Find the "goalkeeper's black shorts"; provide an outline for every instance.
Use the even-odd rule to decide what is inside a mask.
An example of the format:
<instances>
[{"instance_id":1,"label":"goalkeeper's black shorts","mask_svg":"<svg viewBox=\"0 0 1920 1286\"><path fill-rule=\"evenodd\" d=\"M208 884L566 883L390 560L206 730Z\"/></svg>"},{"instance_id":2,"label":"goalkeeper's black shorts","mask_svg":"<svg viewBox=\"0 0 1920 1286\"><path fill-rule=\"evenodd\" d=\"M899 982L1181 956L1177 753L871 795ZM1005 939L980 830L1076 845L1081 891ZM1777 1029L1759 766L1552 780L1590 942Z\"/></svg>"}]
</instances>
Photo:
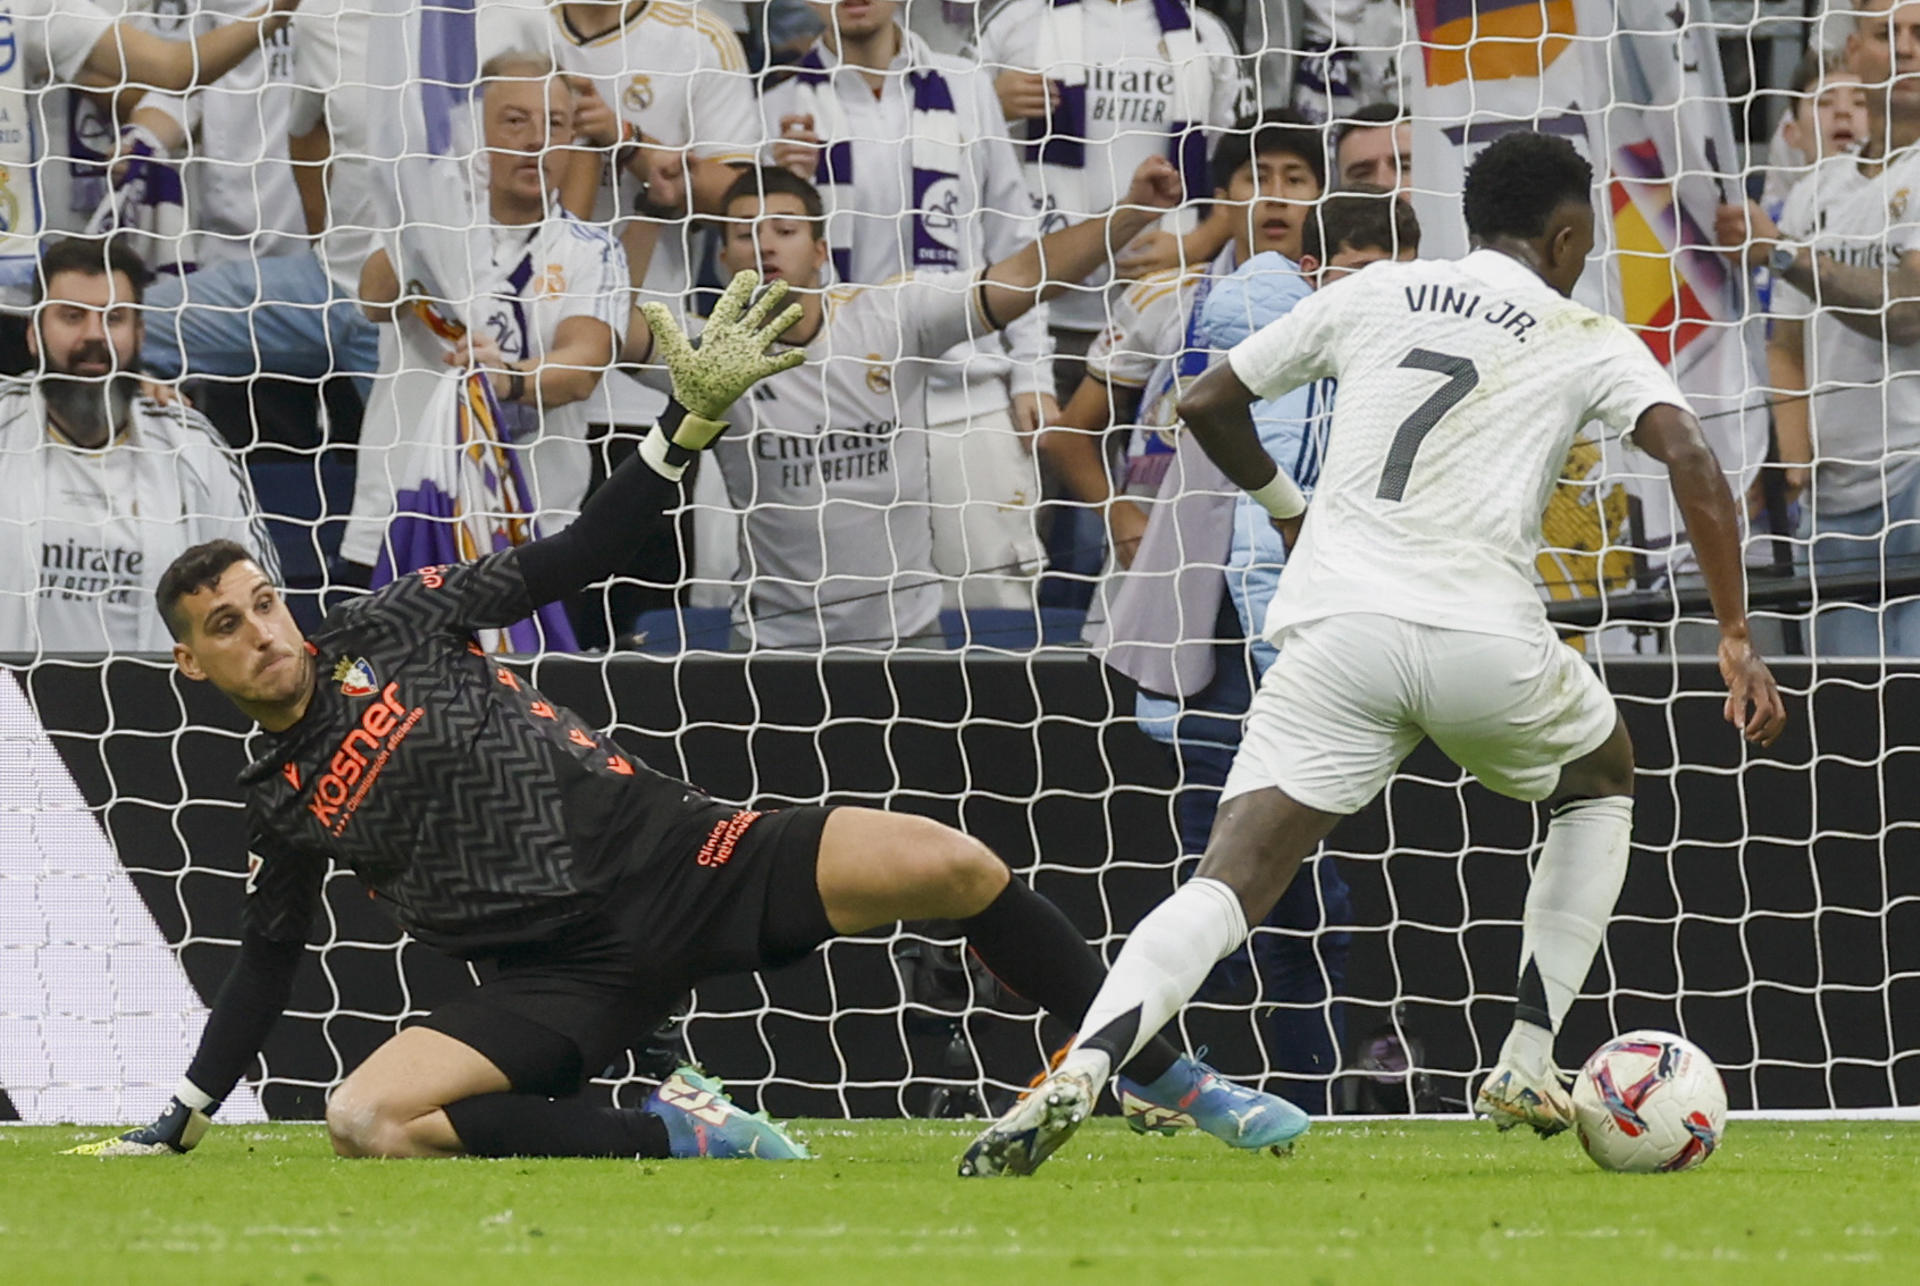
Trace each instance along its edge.
<instances>
[{"instance_id":1,"label":"goalkeeper's black shorts","mask_svg":"<svg viewBox=\"0 0 1920 1286\"><path fill-rule=\"evenodd\" d=\"M536 943L475 964L482 982L476 990L436 1009L419 1024L464 1042L501 1068L516 1092L569 1096L656 1029L700 979L782 966L803 957L834 935L819 894L816 875L819 847L829 808L801 807L764 813L716 811L713 827L676 852L657 855L620 884L599 914L558 941Z\"/></svg>"}]
</instances>

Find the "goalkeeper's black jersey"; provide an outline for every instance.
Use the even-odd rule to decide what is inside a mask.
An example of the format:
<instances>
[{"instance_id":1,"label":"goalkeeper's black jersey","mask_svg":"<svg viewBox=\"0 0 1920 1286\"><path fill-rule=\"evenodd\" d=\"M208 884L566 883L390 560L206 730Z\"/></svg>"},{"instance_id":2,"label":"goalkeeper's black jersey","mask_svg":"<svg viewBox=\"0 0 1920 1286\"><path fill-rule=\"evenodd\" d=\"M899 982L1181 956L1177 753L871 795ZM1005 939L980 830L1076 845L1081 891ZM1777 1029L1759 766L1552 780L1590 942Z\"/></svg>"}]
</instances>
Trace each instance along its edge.
<instances>
[{"instance_id":1,"label":"goalkeeper's black jersey","mask_svg":"<svg viewBox=\"0 0 1920 1286\"><path fill-rule=\"evenodd\" d=\"M464 564L419 571L333 612L308 643L316 668L316 691L301 721L281 734L265 734L267 752L245 769L251 850L247 926L273 939L304 939L330 859L353 870L414 936L455 954L473 956L551 937L590 911L629 863L701 830L719 809L692 787L647 768L478 649L470 632L522 620L534 609L512 550Z\"/></svg>"}]
</instances>

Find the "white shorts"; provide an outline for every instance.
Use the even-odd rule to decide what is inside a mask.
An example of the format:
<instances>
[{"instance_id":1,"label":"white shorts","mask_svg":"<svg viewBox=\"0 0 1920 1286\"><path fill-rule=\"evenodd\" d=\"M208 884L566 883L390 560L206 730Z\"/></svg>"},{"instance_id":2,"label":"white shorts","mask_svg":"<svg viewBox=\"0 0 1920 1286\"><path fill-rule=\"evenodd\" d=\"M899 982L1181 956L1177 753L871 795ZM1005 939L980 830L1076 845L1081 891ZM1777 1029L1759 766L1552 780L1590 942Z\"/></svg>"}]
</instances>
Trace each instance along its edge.
<instances>
[{"instance_id":1,"label":"white shorts","mask_svg":"<svg viewBox=\"0 0 1920 1286\"><path fill-rule=\"evenodd\" d=\"M1423 737L1430 737L1449 758L1499 794L1527 801L1547 799L1557 787L1562 767L1599 748L1613 731L1618 717L1613 698L1590 667L1546 628L1533 641L1434 627L1380 615L1343 613L1290 629L1252 701L1242 741L1221 799L1272 786L1310 808L1342 815L1358 811L1374 798Z\"/></svg>"}]
</instances>

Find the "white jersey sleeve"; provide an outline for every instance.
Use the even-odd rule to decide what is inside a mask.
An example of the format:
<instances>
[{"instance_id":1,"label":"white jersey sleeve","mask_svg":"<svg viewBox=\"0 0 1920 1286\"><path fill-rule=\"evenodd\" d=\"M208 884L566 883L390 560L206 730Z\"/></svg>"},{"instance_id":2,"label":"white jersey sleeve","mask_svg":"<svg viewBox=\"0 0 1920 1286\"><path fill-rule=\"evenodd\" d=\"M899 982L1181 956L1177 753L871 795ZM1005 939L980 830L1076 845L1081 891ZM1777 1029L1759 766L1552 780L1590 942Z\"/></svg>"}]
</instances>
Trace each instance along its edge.
<instances>
[{"instance_id":1,"label":"white jersey sleeve","mask_svg":"<svg viewBox=\"0 0 1920 1286\"><path fill-rule=\"evenodd\" d=\"M1817 241L1834 210L1866 184L1856 159L1850 156L1829 158L1809 171L1795 183L1789 194L1778 221L1779 230L1791 244L1809 244ZM1779 316L1808 318L1816 311L1812 296L1776 275L1769 310ZM1898 240L1895 233L1888 238L1890 245Z\"/></svg>"},{"instance_id":2,"label":"white jersey sleeve","mask_svg":"<svg viewBox=\"0 0 1920 1286\"><path fill-rule=\"evenodd\" d=\"M1108 385L1132 389L1145 388L1161 360L1174 355L1180 349L1184 275L1175 268L1149 275L1129 288L1114 307L1111 320L1090 345L1085 360L1088 373Z\"/></svg>"},{"instance_id":3,"label":"white jersey sleeve","mask_svg":"<svg viewBox=\"0 0 1920 1286\"><path fill-rule=\"evenodd\" d=\"M1270 400L1314 380L1336 376L1338 360L1340 301L1347 296L1341 287L1359 279L1357 275L1311 294L1294 306L1290 312L1241 341L1228 352L1227 361L1245 386L1261 400Z\"/></svg>"},{"instance_id":4,"label":"white jersey sleeve","mask_svg":"<svg viewBox=\"0 0 1920 1286\"><path fill-rule=\"evenodd\" d=\"M1691 411L1691 407L1670 373L1657 361L1644 342L1625 325L1614 320L1607 343L1609 358L1586 367L1596 385L1588 418L1602 422L1621 436L1631 434L1641 416L1653 406L1665 404Z\"/></svg>"},{"instance_id":5,"label":"white jersey sleeve","mask_svg":"<svg viewBox=\"0 0 1920 1286\"><path fill-rule=\"evenodd\" d=\"M876 289L880 297L888 300L896 316L902 356L937 357L957 345L993 332L979 311L979 277L942 270L922 270L888 280Z\"/></svg>"}]
</instances>

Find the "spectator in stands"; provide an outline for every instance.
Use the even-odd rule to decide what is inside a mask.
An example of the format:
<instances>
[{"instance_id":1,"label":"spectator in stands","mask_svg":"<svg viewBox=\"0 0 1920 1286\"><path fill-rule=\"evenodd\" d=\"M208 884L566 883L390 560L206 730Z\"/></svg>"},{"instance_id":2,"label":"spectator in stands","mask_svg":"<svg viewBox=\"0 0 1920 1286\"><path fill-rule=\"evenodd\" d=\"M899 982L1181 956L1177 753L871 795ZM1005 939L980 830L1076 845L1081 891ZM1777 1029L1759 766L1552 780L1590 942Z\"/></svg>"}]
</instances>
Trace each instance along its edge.
<instances>
[{"instance_id":1,"label":"spectator in stands","mask_svg":"<svg viewBox=\"0 0 1920 1286\"><path fill-rule=\"evenodd\" d=\"M150 601L161 571L185 548L223 537L243 542L270 575L278 573L275 551L259 519L245 471L203 418L177 400L165 406L144 394L136 366L142 335L140 308L147 273L140 259L122 245L94 239L70 238L53 242L43 253L28 344L38 369L34 381L10 381L0 392L0 493L7 497L0 523L0 653L159 651L167 646L164 630L155 630Z\"/></svg>"},{"instance_id":2,"label":"spectator in stands","mask_svg":"<svg viewBox=\"0 0 1920 1286\"><path fill-rule=\"evenodd\" d=\"M146 359L158 371L232 378L263 374L311 381L340 373L354 376L363 396L380 362L380 335L358 301L359 276L377 244L382 219L375 204L371 113L392 107L391 98L371 86L366 58L373 14L361 0L304 0L292 49L285 123L288 159L308 243L258 261L235 259L203 267L186 287L187 307L150 336Z\"/></svg>"},{"instance_id":3,"label":"spectator in stands","mask_svg":"<svg viewBox=\"0 0 1920 1286\"><path fill-rule=\"evenodd\" d=\"M1032 197L1001 117L990 74L959 59L937 55L898 24L895 0L851 0L837 5L815 4L828 28L791 76L761 99L774 160L814 183L828 202L828 237L834 273L842 284L876 284L921 269L968 273L1012 256L1035 237ZM1044 304L995 334L958 346L929 365L925 379L926 419L903 421L910 433L925 429L932 486L933 558L947 607L1031 608L1044 554L1033 523L1040 482L1030 452L1030 436L1058 413L1051 367L1052 348Z\"/></svg>"},{"instance_id":4,"label":"spectator in stands","mask_svg":"<svg viewBox=\"0 0 1920 1286\"><path fill-rule=\"evenodd\" d=\"M1868 127L1866 91L1846 65L1844 52L1809 49L1796 68L1788 86L1788 102L1768 147L1759 206L1776 226L1784 215L1788 195L1817 163L1843 178L1856 167L1851 155L1864 141ZM1772 459L1785 467L1760 473L1749 490L1749 510L1757 527L1788 536L1799 528L1811 449L1803 404L1775 404ZM1747 264L1754 304L1746 324L1754 346L1767 353L1769 387L1804 390L1805 376L1797 345L1791 355L1772 345L1775 280L1764 263ZM1725 234L1745 238L1744 223L1736 230L1729 226Z\"/></svg>"},{"instance_id":5,"label":"spectator in stands","mask_svg":"<svg viewBox=\"0 0 1920 1286\"><path fill-rule=\"evenodd\" d=\"M613 234L578 220L553 198L570 155L575 104L572 92L544 54L509 51L483 65L482 119L493 257L480 271L480 295L471 302L407 299L397 245L375 251L366 264L358 292L371 318L395 328L391 362L381 371L364 425L352 515L342 542L341 557L369 571L377 564L398 489L413 480L399 473L411 444L447 433L446 450L455 450L451 424L423 421L443 382L475 369L485 373L506 418L503 428L528 484L542 531L554 531L576 516L589 481L585 403L613 363L630 309L627 262Z\"/></svg>"},{"instance_id":6,"label":"spectator in stands","mask_svg":"<svg viewBox=\"0 0 1920 1286\"><path fill-rule=\"evenodd\" d=\"M1336 186L1343 191L1375 187L1396 193L1409 200L1413 189L1412 122L1395 103L1374 103L1357 109L1338 130L1334 164Z\"/></svg>"},{"instance_id":7,"label":"spectator in stands","mask_svg":"<svg viewBox=\"0 0 1920 1286\"><path fill-rule=\"evenodd\" d=\"M1920 75L1920 5L1864 0L1847 44L1848 67L1866 88L1868 127L1861 152L1822 162L1794 187L1778 225L1756 204L1722 206L1717 219L1719 241L1750 266L1767 266L1775 279L1769 360L1781 459L1787 464L1789 490L1802 483L1811 464L1811 490L1803 501L1801 566L1815 578L1815 650L1825 656L1920 656L1920 596L1901 594L1885 602L1838 602L1820 590L1829 578L1907 576L1920 564L1920 203Z\"/></svg>"},{"instance_id":8,"label":"spectator in stands","mask_svg":"<svg viewBox=\"0 0 1920 1286\"><path fill-rule=\"evenodd\" d=\"M1190 201L1209 190L1207 132L1225 130L1250 113L1251 88L1232 38L1219 18L1182 0L1010 0L983 21L977 56L993 73L1003 112L1026 142L1030 186L1043 204L1043 231L1105 213L1146 155L1173 158L1187 184ZM1050 320L1057 346L1054 378L1063 402L1079 386L1085 351L1109 320L1109 303L1120 287L1104 265L1051 304ZM1130 272L1142 276L1161 268L1209 263L1233 235L1230 219L1202 219L1189 207L1164 220L1130 256Z\"/></svg>"},{"instance_id":9,"label":"spectator in stands","mask_svg":"<svg viewBox=\"0 0 1920 1286\"><path fill-rule=\"evenodd\" d=\"M1788 102L1768 147L1761 204L1771 218L1778 219L1790 192L1813 166L1829 158L1850 154L1859 148L1866 138L1869 121L1866 89L1847 65L1844 53L1826 53L1811 47L1797 66L1787 88Z\"/></svg>"},{"instance_id":10,"label":"spectator in stands","mask_svg":"<svg viewBox=\"0 0 1920 1286\"><path fill-rule=\"evenodd\" d=\"M1168 745L1183 783L1174 803L1184 853L1197 856L1204 849L1254 688L1277 652L1264 635L1265 617L1287 557L1287 546L1264 510L1227 481L1191 440L1181 442L1179 465L1166 473L1139 554L1114 591L1106 660L1139 685L1136 712L1144 731ZM1328 1077L1337 1070L1344 1029L1339 1006L1321 1009L1339 990L1345 975L1347 934L1327 927L1348 920L1348 890L1335 863L1323 858L1309 875L1296 880L1265 923L1281 933L1255 935L1250 946L1272 1037L1269 1047L1278 1069L1300 1077L1282 1091L1309 1111L1326 1111ZM1191 339L1210 357L1282 316L1314 289L1378 260L1415 258L1421 234L1410 204L1375 188L1328 198L1306 221L1291 254L1270 250L1251 257L1200 301ZM1334 394L1333 381L1321 381L1253 408L1263 447L1306 495L1317 481ZM1244 950L1221 962L1208 989L1216 998L1250 1001L1249 955Z\"/></svg>"},{"instance_id":11,"label":"spectator in stands","mask_svg":"<svg viewBox=\"0 0 1920 1286\"><path fill-rule=\"evenodd\" d=\"M1400 69L1400 51L1413 40L1412 6L1397 0L1304 0L1300 30L1302 51L1297 70L1292 105L1306 120L1334 125L1353 118L1363 104L1384 101L1402 105L1408 100Z\"/></svg>"},{"instance_id":12,"label":"spectator in stands","mask_svg":"<svg viewBox=\"0 0 1920 1286\"><path fill-rule=\"evenodd\" d=\"M885 287L857 285L823 289L830 256L823 200L812 184L781 167L742 174L728 200L722 263L729 272L752 269L790 283L804 311L787 340L807 350L807 363L764 380L743 404L753 415L713 445L733 503L744 514L741 581L734 607L735 630L742 646L887 648L938 643L939 581L932 573L926 436L898 430L925 421L925 361L1007 324L1088 271L1179 201L1180 179L1164 157L1143 162L1111 215L1061 230L972 276L925 269ZM651 355L651 333L635 324L624 357L643 362Z\"/></svg>"},{"instance_id":13,"label":"spectator in stands","mask_svg":"<svg viewBox=\"0 0 1920 1286\"><path fill-rule=\"evenodd\" d=\"M715 14L713 4L679 0L552 0L492 0L480 9L478 25L482 59L509 48L546 52L569 79L575 95L574 138L578 152L566 181L564 201L573 214L618 232L639 298L661 302L679 315L713 253L709 225L694 216L715 216L741 167L756 163L763 130L745 51L727 21L739 13ZM734 568L738 534L714 468L694 472L690 599L703 605L724 602ZM595 477L608 475L665 407L662 395L618 370L605 380L585 413L598 443L605 429L606 454L596 446ZM681 582L684 567L650 564L645 553L628 576L671 584ZM618 587L608 593L616 619L639 609L643 600ZM681 561L678 537L649 545ZM626 621L614 619L611 631L596 624L587 637L623 631Z\"/></svg>"},{"instance_id":14,"label":"spectator in stands","mask_svg":"<svg viewBox=\"0 0 1920 1286\"><path fill-rule=\"evenodd\" d=\"M176 92L217 80L256 52L260 38L280 32L297 0L276 0L241 19L187 41L162 40L136 18L118 18L88 0L17 0L9 6L9 70L16 80L22 116L0 135L0 295L22 303L34 290L40 235L45 231L80 230L96 210L84 187L77 193L73 187L74 165L64 148L87 133L112 133L103 123L107 88L135 84ZM68 90L82 83L99 89L98 98ZM80 162L96 162L100 153L91 150ZM46 139L62 140L49 150Z\"/></svg>"},{"instance_id":15,"label":"spectator in stands","mask_svg":"<svg viewBox=\"0 0 1920 1286\"><path fill-rule=\"evenodd\" d=\"M376 348L369 328L343 300L329 319L324 278L308 244L309 229L288 151L294 98L292 30L284 29L227 75L186 95L150 93L142 97L121 135L118 197L123 226L159 224L169 195L186 200L187 235L181 242L155 247L147 262L158 271L148 299L145 365L160 374L244 377L266 372L318 378L344 370L370 370ZM169 40L219 29L250 0L221 0L185 14L148 0L153 10L142 20ZM330 319L344 324L338 357L325 331Z\"/></svg>"},{"instance_id":16,"label":"spectator in stands","mask_svg":"<svg viewBox=\"0 0 1920 1286\"><path fill-rule=\"evenodd\" d=\"M1273 251L1297 261L1305 231L1324 188L1325 150L1321 132L1284 109L1241 123L1223 136L1212 158L1212 193L1218 208L1233 212L1231 240L1205 268L1156 272L1127 289L1087 356L1086 371L1062 415L1041 437L1040 450L1070 498L1104 513L1114 565L1125 569L1146 527L1147 511L1126 496L1150 498L1157 493L1174 450L1174 407L1180 383L1206 369L1211 356L1195 338L1200 306L1215 283L1255 256ZM1118 469L1110 462L1109 431L1131 425Z\"/></svg>"},{"instance_id":17,"label":"spectator in stands","mask_svg":"<svg viewBox=\"0 0 1920 1286\"><path fill-rule=\"evenodd\" d=\"M608 226L619 218L635 286L678 310L691 283L690 215L716 215L741 166L754 165L763 136L746 57L736 34L704 5L681 0L655 0L640 6L621 0L493 0L480 10L479 41L483 59L509 50L542 52L567 76L576 101L572 135L582 161L567 175L567 207L580 217Z\"/></svg>"}]
</instances>

